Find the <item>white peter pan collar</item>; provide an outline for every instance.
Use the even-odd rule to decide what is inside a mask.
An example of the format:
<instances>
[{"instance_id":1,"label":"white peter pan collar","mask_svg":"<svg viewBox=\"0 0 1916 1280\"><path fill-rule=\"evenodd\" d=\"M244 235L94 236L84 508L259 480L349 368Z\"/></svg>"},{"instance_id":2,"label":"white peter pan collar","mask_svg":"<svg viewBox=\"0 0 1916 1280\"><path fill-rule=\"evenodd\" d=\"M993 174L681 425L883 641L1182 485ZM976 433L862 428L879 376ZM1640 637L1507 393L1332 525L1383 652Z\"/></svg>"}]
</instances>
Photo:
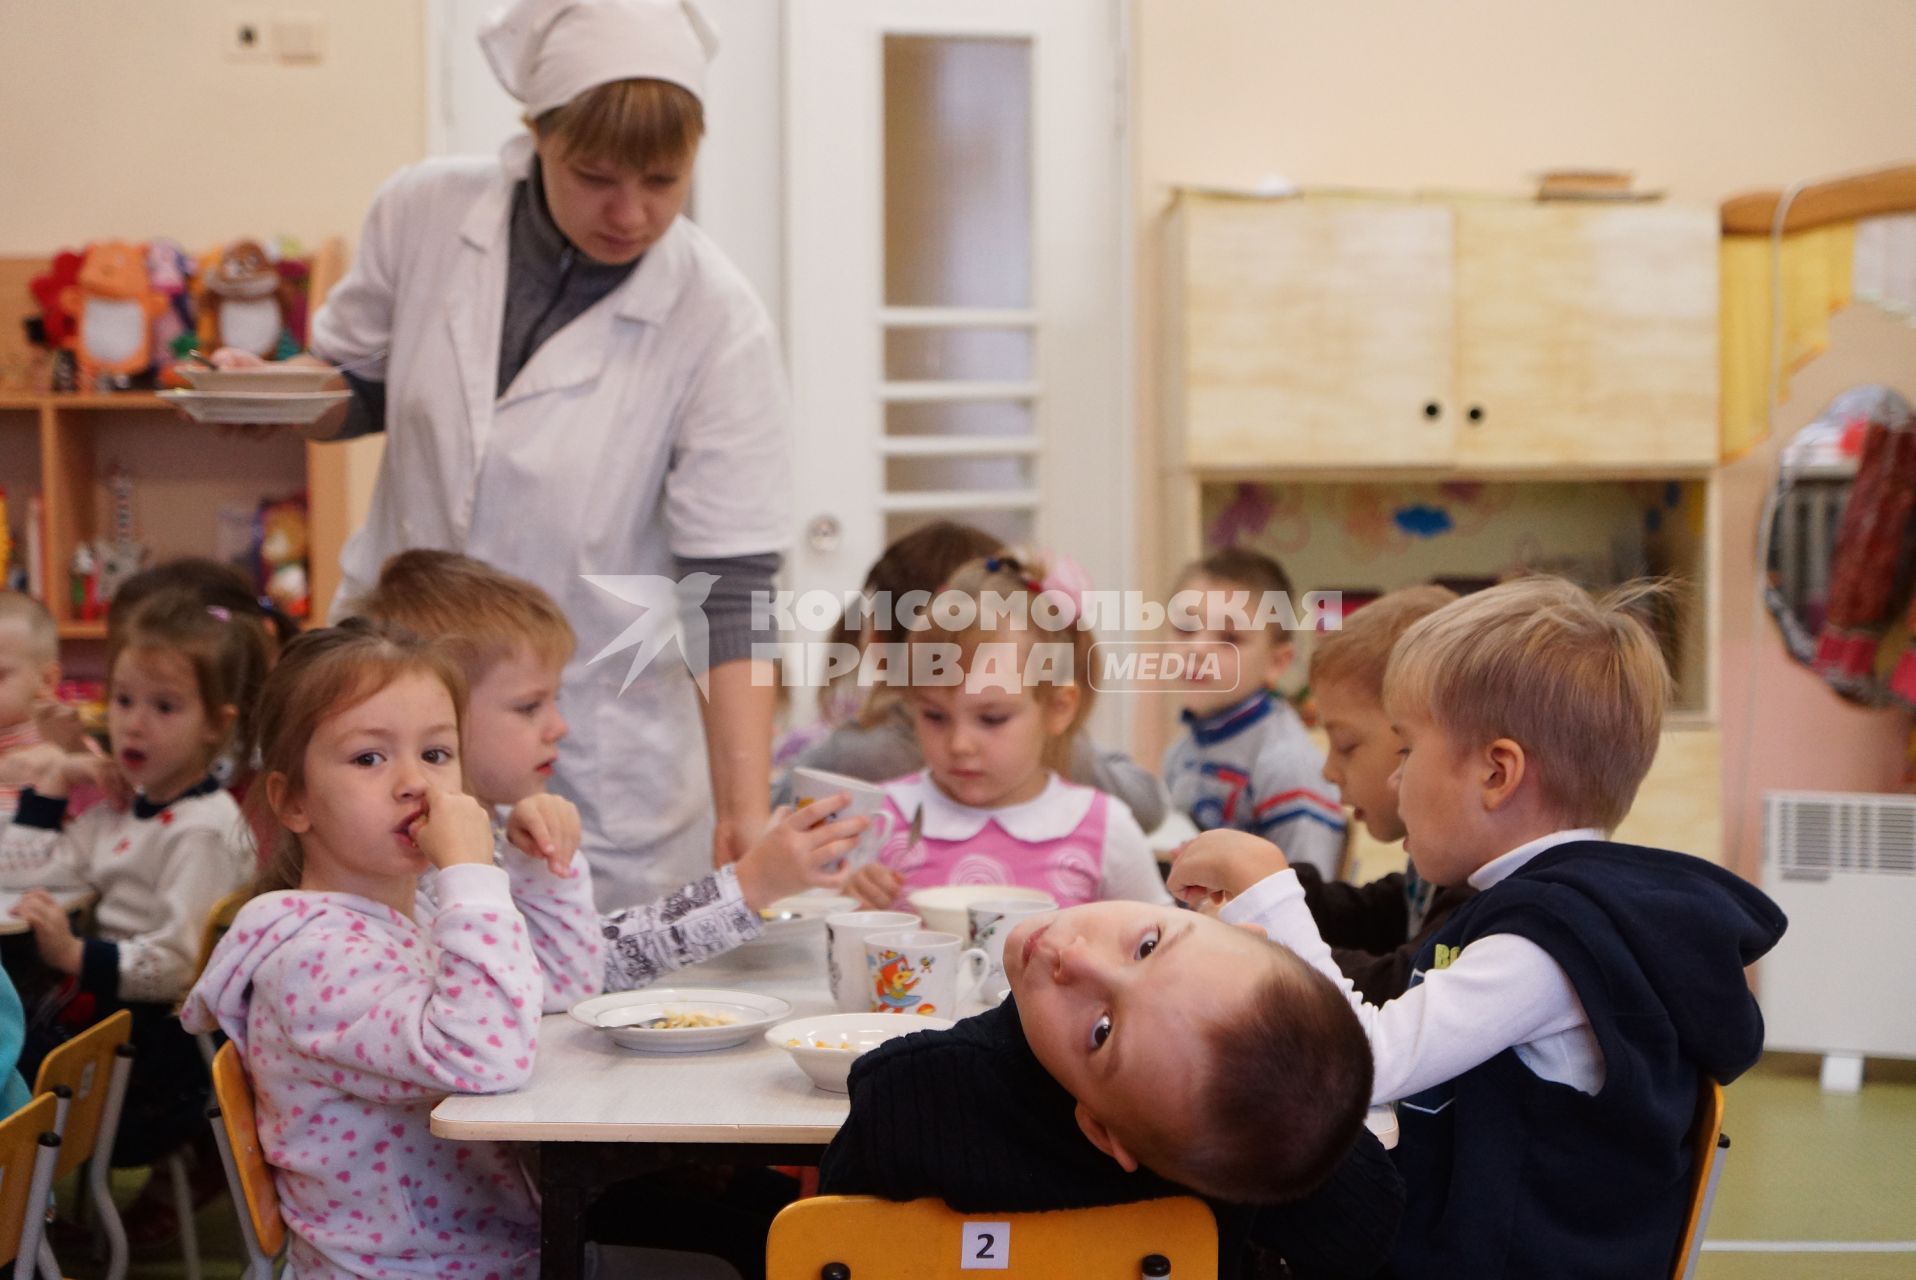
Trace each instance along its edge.
<instances>
[{"instance_id":1,"label":"white peter pan collar","mask_svg":"<svg viewBox=\"0 0 1916 1280\"><path fill-rule=\"evenodd\" d=\"M955 802L938 789L925 770L885 785L886 794L907 821L923 806L922 836L947 842L973 838L992 822L1020 842L1035 843L1059 839L1071 834L1083 821L1097 794L1093 789L1068 783L1052 772L1043 792L1028 802L996 809L978 809Z\"/></svg>"}]
</instances>

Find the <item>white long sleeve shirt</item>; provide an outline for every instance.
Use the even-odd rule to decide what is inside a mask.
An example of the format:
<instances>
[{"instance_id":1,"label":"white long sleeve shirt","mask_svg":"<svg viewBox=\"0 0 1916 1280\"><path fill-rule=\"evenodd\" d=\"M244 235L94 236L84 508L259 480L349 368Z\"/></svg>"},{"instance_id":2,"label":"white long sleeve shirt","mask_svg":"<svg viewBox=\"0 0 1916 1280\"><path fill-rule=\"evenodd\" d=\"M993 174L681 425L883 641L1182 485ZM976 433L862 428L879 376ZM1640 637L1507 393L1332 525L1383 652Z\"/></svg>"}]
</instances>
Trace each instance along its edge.
<instances>
[{"instance_id":1,"label":"white long sleeve shirt","mask_svg":"<svg viewBox=\"0 0 1916 1280\"><path fill-rule=\"evenodd\" d=\"M257 867L251 836L231 795L209 780L163 806L149 806L142 799L126 812L101 803L68 822L65 801L24 791L16 818L0 837L0 888L15 890L85 886L99 894L81 974L84 989L124 1001L171 1002L180 999L191 980L205 923L215 903L249 883Z\"/></svg>"},{"instance_id":2,"label":"white long sleeve shirt","mask_svg":"<svg viewBox=\"0 0 1916 1280\"><path fill-rule=\"evenodd\" d=\"M1339 985L1349 998L1371 1042L1374 1060L1373 1103L1397 1101L1454 1078L1510 1048L1535 1075L1595 1095L1603 1086L1605 1062L1583 1007L1566 973L1541 946L1517 935L1495 934L1476 939L1442 966L1423 971L1406 993L1378 1007L1365 1003L1339 969L1313 923L1295 872L1287 870L1266 878L1227 904L1218 915L1227 922L1256 924ZM1482 866L1468 880L1480 892L1488 890L1547 849L1575 841L1605 839L1601 831L1580 829L1554 833L1530 842Z\"/></svg>"}]
</instances>

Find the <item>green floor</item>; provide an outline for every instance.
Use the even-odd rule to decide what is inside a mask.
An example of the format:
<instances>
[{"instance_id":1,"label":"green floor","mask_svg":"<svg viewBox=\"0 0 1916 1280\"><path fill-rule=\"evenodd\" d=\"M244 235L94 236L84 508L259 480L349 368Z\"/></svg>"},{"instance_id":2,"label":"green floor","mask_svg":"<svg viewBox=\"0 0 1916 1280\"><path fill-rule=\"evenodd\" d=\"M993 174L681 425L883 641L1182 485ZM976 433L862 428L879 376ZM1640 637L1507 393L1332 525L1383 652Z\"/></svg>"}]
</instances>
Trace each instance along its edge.
<instances>
[{"instance_id":1,"label":"green floor","mask_svg":"<svg viewBox=\"0 0 1916 1280\"><path fill-rule=\"evenodd\" d=\"M1708 1234L1708 1245L1730 1245L1731 1250L1706 1249L1699 1271L1700 1280L1909 1280L1916 1275L1916 1063L1870 1062L1863 1090L1855 1095L1825 1094L1818 1089L1816 1058L1776 1054L1731 1087L1728 1093L1725 1130L1733 1139ZM206 1280L225 1280L240 1274L237 1223L222 1200L199 1218ZM1884 1253L1810 1251L1754 1252L1735 1245L1784 1244L1903 1244L1903 1251ZM177 1252L135 1262L131 1276L170 1279L184 1274ZM103 1269L77 1257L61 1259L74 1280L97 1278ZM123 1175L123 1190L130 1196L142 1174Z\"/></svg>"},{"instance_id":2,"label":"green floor","mask_svg":"<svg viewBox=\"0 0 1916 1280\"><path fill-rule=\"evenodd\" d=\"M1889 1280L1916 1277L1916 1063L1871 1060L1860 1094L1823 1094L1817 1085L1818 1059L1796 1055L1773 1055L1728 1090L1725 1129L1733 1140L1698 1273L1702 1280ZM1863 1245L1902 1244L1903 1251L1884 1253L1809 1251L1761 1253L1734 1248L1743 1244L1777 1242Z\"/></svg>"}]
</instances>

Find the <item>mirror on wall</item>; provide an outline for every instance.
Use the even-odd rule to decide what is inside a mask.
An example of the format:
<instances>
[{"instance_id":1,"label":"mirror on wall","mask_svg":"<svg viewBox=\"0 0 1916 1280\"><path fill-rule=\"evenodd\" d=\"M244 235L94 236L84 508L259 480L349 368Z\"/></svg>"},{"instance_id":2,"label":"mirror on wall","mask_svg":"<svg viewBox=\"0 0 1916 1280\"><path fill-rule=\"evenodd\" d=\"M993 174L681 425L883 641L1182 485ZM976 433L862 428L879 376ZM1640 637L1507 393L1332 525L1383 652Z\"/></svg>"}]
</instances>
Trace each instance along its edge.
<instances>
[{"instance_id":1,"label":"mirror on wall","mask_svg":"<svg viewBox=\"0 0 1916 1280\"><path fill-rule=\"evenodd\" d=\"M1779 458L1778 473L1762 517L1761 553L1766 563L1765 600L1791 656L1818 673L1843 697L1865 705L1916 704L1916 652L1911 643L1916 577L1916 424L1908 399L1889 387L1869 384L1844 392L1785 446Z\"/></svg>"}]
</instances>

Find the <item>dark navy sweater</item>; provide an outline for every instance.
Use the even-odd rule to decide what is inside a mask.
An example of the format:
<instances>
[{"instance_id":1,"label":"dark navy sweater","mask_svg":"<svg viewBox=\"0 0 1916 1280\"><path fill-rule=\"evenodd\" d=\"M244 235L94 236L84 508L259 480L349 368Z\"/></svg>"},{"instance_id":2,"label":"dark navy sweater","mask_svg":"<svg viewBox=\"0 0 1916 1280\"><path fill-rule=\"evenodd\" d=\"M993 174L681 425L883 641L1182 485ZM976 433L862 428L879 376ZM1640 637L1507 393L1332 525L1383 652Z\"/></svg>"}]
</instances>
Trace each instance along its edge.
<instances>
[{"instance_id":1,"label":"dark navy sweater","mask_svg":"<svg viewBox=\"0 0 1916 1280\"><path fill-rule=\"evenodd\" d=\"M1461 906L1417 958L1413 984L1423 979L1440 947L1460 949L1489 934L1516 934L1539 945L1564 969L1581 1000L1604 1060L1604 1084L1595 1096L1535 1076L1510 1048L1455 1079L1399 1102L1400 1142L1393 1154L1405 1178L1408 1202L1391 1269L1397 1277L1649 1278L1669 1275L1686 1210L1693 1158L1686 1140L1704 1076L1726 1084L1751 1065L1762 1051L1763 1023L1743 970L1776 944L1787 924L1781 910L1756 888L1720 867L1687 855L1601 841L1580 841L1554 847Z\"/></svg>"},{"instance_id":2,"label":"dark navy sweater","mask_svg":"<svg viewBox=\"0 0 1916 1280\"><path fill-rule=\"evenodd\" d=\"M851 1112L820 1163L821 1190L829 1194L872 1194L899 1201L934 1195L961 1212L1040 1211L1117 1204L1191 1192L1142 1169L1130 1174L1087 1140L1077 1126L1074 1098L1047 1073L1030 1048L1011 999L998 1008L960 1021L949 1031L922 1031L887 1043L858 1059L850 1075ZM1298 1201L1254 1208L1213 1203L1220 1235L1220 1276L1238 1277L1250 1244L1280 1254L1298 1277L1367 1277L1386 1261L1405 1193L1379 1141L1366 1130L1323 1186Z\"/></svg>"}]
</instances>

